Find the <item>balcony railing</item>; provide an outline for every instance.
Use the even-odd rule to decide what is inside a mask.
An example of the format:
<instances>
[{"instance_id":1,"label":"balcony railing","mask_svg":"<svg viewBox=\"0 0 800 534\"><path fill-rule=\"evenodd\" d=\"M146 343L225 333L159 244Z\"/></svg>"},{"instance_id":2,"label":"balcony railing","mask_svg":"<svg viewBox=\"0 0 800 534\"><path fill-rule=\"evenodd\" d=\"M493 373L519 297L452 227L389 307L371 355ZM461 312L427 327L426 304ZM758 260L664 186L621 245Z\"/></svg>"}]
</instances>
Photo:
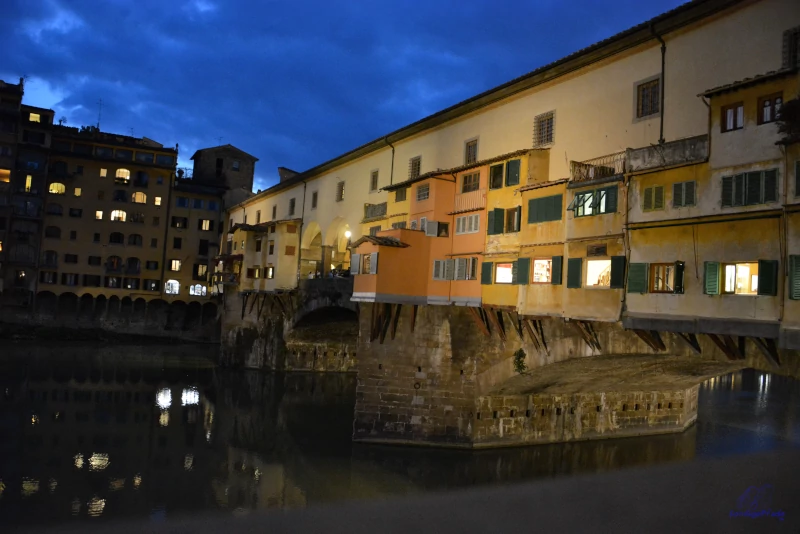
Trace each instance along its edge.
<instances>
[{"instance_id":1,"label":"balcony railing","mask_svg":"<svg viewBox=\"0 0 800 534\"><path fill-rule=\"evenodd\" d=\"M387 210L387 203L386 202L379 204L364 204L364 220L373 219L386 216Z\"/></svg>"},{"instance_id":2,"label":"balcony railing","mask_svg":"<svg viewBox=\"0 0 800 534\"><path fill-rule=\"evenodd\" d=\"M225 271L221 272L215 272L213 276L213 280L214 284L233 285L238 285L239 281L239 274Z\"/></svg>"},{"instance_id":3,"label":"balcony railing","mask_svg":"<svg viewBox=\"0 0 800 534\"><path fill-rule=\"evenodd\" d=\"M474 191L457 194L455 197L454 212L461 212L473 210L482 209L486 207L486 189L479 189Z\"/></svg>"},{"instance_id":4,"label":"balcony railing","mask_svg":"<svg viewBox=\"0 0 800 534\"><path fill-rule=\"evenodd\" d=\"M624 174L625 170L625 151L612 154L580 162L574 161L570 161L571 171L571 181L576 182L594 180Z\"/></svg>"}]
</instances>

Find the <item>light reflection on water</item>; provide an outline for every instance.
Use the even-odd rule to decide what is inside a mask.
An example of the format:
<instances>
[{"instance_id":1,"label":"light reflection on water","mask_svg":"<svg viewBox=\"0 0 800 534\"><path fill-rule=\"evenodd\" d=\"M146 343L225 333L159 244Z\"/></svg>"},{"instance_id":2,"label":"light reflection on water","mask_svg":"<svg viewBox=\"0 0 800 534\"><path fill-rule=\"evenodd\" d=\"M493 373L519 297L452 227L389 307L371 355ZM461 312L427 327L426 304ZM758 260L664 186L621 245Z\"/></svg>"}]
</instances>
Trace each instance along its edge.
<instances>
[{"instance_id":1,"label":"light reflection on water","mask_svg":"<svg viewBox=\"0 0 800 534\"><path fill-rule=\"evenodd\" d=\"M350 442L356 378L352 375L280 374L218 371L197 355L200 349L192 347L176 361L180 348L115 347L113 358L96 348L55 351L26 348L23 358L0 359L0 524L12 524L142 517L157 521L210 508L240 515L253 509L302 507L308 504L422 492L480 484L493 484L594 472L713 456L800 446L800 385L791 379L747 370L707 381L701 387L697 425L680 434L473 452L355 445Z\"/></svg>"}]
</instances>

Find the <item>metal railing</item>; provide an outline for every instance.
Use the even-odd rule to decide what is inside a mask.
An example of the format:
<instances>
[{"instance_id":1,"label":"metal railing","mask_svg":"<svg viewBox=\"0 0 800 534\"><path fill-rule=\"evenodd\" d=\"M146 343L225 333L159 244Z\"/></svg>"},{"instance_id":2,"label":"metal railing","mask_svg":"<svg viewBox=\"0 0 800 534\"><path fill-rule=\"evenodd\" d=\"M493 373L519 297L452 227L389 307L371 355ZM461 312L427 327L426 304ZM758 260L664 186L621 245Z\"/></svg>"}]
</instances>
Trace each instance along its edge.
<instances>
[{"instance_id":1,"label":"metal railing","mask_svg":"<svg viewBox=\"0 0 800 534\"><path fill-rule=\"evenodd\" d=\"M372 219L385 216L387 212L387 202L384 202L380 204L364 204L364 220Z\"/></svg>"},{"instance_id":2,"label":"metal railing","mask_svg":"<svg viewBox=\"0 0 800 534\"><path fill-rule=\"evenodd\" d=\"M479 189L474 191L457 194L455 197L454 208L454 212L466 211L485 208L486 204L486 189Z\"/></svg>"},{"instance_id":3,"label":"metal railing","mask_svg":"<svg viewBox=\"0 0 800 534\"><path fill-rule=\"evenodd\" d=\"M625 151L579 162L575 161L570 161L570 167L571 181L576 182L594 180L624 174L625 170Z\"/></svg>"}]
</instances>

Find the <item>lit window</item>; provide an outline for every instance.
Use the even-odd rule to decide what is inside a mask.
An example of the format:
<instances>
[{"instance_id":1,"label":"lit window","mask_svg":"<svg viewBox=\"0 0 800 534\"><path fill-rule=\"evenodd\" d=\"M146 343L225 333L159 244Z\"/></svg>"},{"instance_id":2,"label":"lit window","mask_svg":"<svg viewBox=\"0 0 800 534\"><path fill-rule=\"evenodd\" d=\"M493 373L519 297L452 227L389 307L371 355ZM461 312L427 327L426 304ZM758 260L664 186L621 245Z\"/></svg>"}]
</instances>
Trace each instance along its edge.
<instances>
[{"instance_id":1,"label":"lit window","mask_svg":"<svg viewBox=\"0 0 800 534\"><path fill-rule=\"evenodd\" d=\"M35 122L39 123L41 122L41 118L40 114L34 113L30 113L29 116L29 121L31 122Z\"/></svg>"},{"instance_id":2,"label":"lit window","mask_svg":"<svg viewBox=\"0 0 800 534\"><path fill-rule=\"evenodd\" d=\"M160 206L161 204L161 198L162 197L158 196L154 198L154 205L156 206Z\"/></svg>"},{"instance_id":3,"label":"lit window","mask_svg":"<svg viewBox=\"0 0 800 534\"><path fill-rule=\"evenodd\" d=\"M181 260L173 259L171 262L170 270L175 272L180 271L181 267Z\"/></svg>"},{"instance_id":4,"label":"lit window","mask_svg":"<svg viewBox=\"0 0 800 534\"><path fill-rule=\"evenodd\" d=\"M586 287L610 287L611 277L611 259L605 259L603 260L587 260L586 279Z\"/></svg>"},{"instance_id":5,"label":"lit window","mask_svg":"<svg viewBox=\"0 0 800 534\"><path fill-rule=\"evenodd\" d=\"M759 98L758 105L758 124L763 124L773 122L777 120L782 104L782 93Z\"/></svg>"},{"instance_id":6,"label":"lit window","mask_svg":"<svg viewBox=\"0 0 800 534\"><path fill-rule=\"evenodd\" d=\"M120 168L122 169L117 169L116 174L115 182L118 183L127 184L130 180L131 173L129 169Z\"/></svg>"},{"instance_id":7,"label":"lit window","mask_svg":"<svg viewBox=\"0 0 800 534\"><path fill-rule=\"evenodd\" d=\"M168 294L175 295L179 294L179 290L180 286L179 282L175 280L168 280L165 284L165 292Z\"/></svg>"},{"instance_id":8,"label":"lit window","mask_svg":"<svg viewBox=\"0 0 800 534\"><path fill-rule=\"evenodd\" d=\"M111 213L111 221L125 222L126 220L127 215L125 211L123 210L113 210Z\"/></svg>"},{"instance_id":9,"label":"lit window","mask_svg":"<svg viewBox=\"0 0 800 534\"><path fill-rule=\"evenodd\" d=\"M655 293L674 293L675 264L671 263L669 264L651 264L650 269L650 292Z\"/></svg>"},{"instance_id":10,"label":"lit window","mask_svg":"<svg viewBox=\"0 0 800 534\"><path fill-rule=\"evenodd\" d=\"M496 266L495 283L500 284L509 284L513 283L513 263L498 263Z\"/></svg>"},{"instance_id":11,"label":"lit window","mask_svg":"<svg viewBox=\"0 0 800 534\"><path fill-rule=\"evenodd\" d=\"M100 171L100 177L102 178L107 177L107 169L103 168L101 168Z\"/></svg>"},{"instance_id":12,"label":"lit window","mask_svg":"<svg viewBox=\"0 0 800 534\"><path fill-rule=\"evenodd\" d=\"M0 182L7 183L11 182L10 181L10 170L8 169L0 169Z\"/></svg>"},{"instance_id":13,"label":"lit window","mask_svg":"<svg viewBox=\"0 0 800 534\"><path fill-rule=\"evenodd\" d=\"M193 296L206 296L207 292L207 288L204 286L200 284L190 285L190 295Z\"/></svg>"},{"instance_id":14,"label":"lit window","mask_svg":"<svg viewBox=\"0 0 800 534\"><path fill-rule=\"evenodd\" d=\"M145 204L147 200L146 194L141 192L135 192L132 196L132 202L135 203Z\"/></svg>"},{"instance_id":15,"label":"lit window","mask_svg":"<svg viewBox=\"0 0 800 534\"><path fill-rule=\"evenodd\" d=\"M65 194L66 192L66 188L64 184L56 182L49 184L49 187L48 192L52 194Z\"/></svg>"},{"instance_id":16,"label":"lit window","mask_svg":"<svg viewBox=\"0 0 800 534\"><path fill-rule=\"evenodd\" d=\"M81 188L79 187L75 187L74 190L74 196L76 197L80 197L82 192Z\"/></svg>"},{"instance_id":17,"label":"lit window","mask_svg":"<svg viewBox=\"0 0 800 534\"><path fill-rule=\"evenodd\" d=\"M95 212L95 216L96 220L102 220L103 218L103 212L102 210L98 210Z\"/></svg>"},{"instance_id":18,"label":"lit window","mask_svg":"<svg viewBox=\"0 0 800 534\"><path fill-rule=\"evenodd\" d=\"M743 127L744 122L743 109L743 103L738 103L723 107L722 110L721 131L725 132L744 128Z\"/></svg>"},{"instance_id":19,"label":"lit window","mask_svg":"<svg viewBox=\"0 0 800 534\"><path fill-rule=\"evenodd\" d=\"M26 194L31 192L32 182L32 175L27 175L26 177L25 186L25 190Z\"/></svg>"},{"instance_id":20,"label":"lit window","mask_svg":"<svg viewBox=\"0 0 800 534\"><path fill-rule=\"evenodd\" d=\"M272 266L268 266L266 269L266 278L271 279L275 278L274 277L274 267Z\"/></svg>"},{"instance_id":21,"label":"lit window","mask_svg":"<svg viewBox=\"0 0 800 534\"><path fill-rule=\"evenodd\" d=\"M733 294L756 295L758 292L758 262L749 262L745 263L727 264L723 265L724 281L724 286L723 293Z\"/></svg>"},{"instance_id":22,"label":"lit window","mask_svg":"<svg viewBox=\"0 0 800 534\"><path fill-rule=\"evenodd\" d=\"M182 406L195 405L199 404L199 392L195 387L183 389L181 397L181 402Z\"/></svg>"},{"instance_id":23,"label":"lit window","mask_svg":"<svg viewBox=\"0 0 800 534\"><path fill-rule=\"evenodd\" d=\"M204 231L209 231L211 228L211 220L201 220L201 227L200 229Z\"/></svg>"},{"instance_id":24,"label":"lit window","mask_svg":"<svg viewBox=\"0 0 800 534\"><path fill-rule=\"evenodd\" d=\"M171 405L172 401L171 390L168 388L162 388L157 392L156 397L156 404L160 409L165 410L169 409ZM172 279L170 282L174 282Z\"/></svg>"},{"instance_id":25,"label":"lit window","mask_svg":"<svg viewBox=\"0 0 800 534\"><path fill-rule=\"evenodd\" d=\"M533 283L551 283L552 259L535 259L533 263Z\"/></svg>"}]
</instances>

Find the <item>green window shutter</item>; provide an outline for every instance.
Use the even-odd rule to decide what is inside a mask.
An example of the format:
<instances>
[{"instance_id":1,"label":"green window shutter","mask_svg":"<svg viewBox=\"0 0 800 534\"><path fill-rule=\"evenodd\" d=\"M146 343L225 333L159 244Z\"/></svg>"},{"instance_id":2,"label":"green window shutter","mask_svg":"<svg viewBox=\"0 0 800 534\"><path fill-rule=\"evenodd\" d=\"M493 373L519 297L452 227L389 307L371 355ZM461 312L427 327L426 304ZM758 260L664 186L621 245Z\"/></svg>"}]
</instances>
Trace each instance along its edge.
<instances>
[{"instance_id":1,"label":"green window shutter","mask_svg":"<svg viewBox=\"0 0 800 534\"><path fill-rule=\"evenodd\" d=\"M611 259L610 288L624 288L625 282L625 270L626 260L625 256L612 256Z\"/></svg>"},{"instance_id":2,"label":"green window shutter","mask_svg":"<svg viewBox=\"0 0 800 534\"><path fill-rule=\"evenodd\" d=\"M519 258L516 263L517 270L516 275L516 283L520 285L528 285L530 277L530 258Z\"/></svg>"},{"instance_id":3,"label":"green window shutter","mask_svg":"<svg viewBox=\"0 0 800 534\"><path fill-rule=\"evenodd\" d=\"M494 227L494 219L495 215L494 210L492 210L488 212L487 233L487 235L493 235L495 234Z\"/></svg>"},{"instance_id":4,"label":"green window shutter","mask_svg":"<svg viewBox=\"0 0 800 534\"><path fill-rule=\"evenodd\" d=\"M673 186L673 207L684 207L684 183L674 183Z\"/></svg>"},{"instance_id":5,"label":"green window shutter","mask_svg":"<svg viewBox=\"0 0 800 534\"><path fill-rule=\"evenodd\" d=\"M605 188L606 194L606 211L603 213L613 213L617 212L617 185L611 187Z\"/></svg>"},{"instance_id":6,"label":"green window shutter","mask_svg":"<svg viewBox=\"0 0 800 534\"><path fill-rule=\"evenodd\" d=\"M789 286L789 298L793 300L800 300L800 256L792 255L790 259Z\"/></svg>"},{"instance_id":7,"label":"green window shutter","mask_svg":"<svg viewBox=\"0 0 800 534\"><path fill-rule=\"evenodd\" d=\"M494 208L494 234L504 234L505 210L501 208Z\"/></svg>"},{"instance_id":8,"label":"green window shutter","mask_svg":"<svg viewBox=\"0 0 800 534\"><path fill-rule=\"evenodd\" d=\"M520 183L520 160L518 159L516 160L512 160L507 162L506 167L506 186L517 185Z\"/></svg>"},{"instance_id":9,"label":"green window shutter","mask_svg":"<svg viewBox=\"0 0 800 534\"><path fill-rule=\"evenodd\" d=\"M722 194L721 205L724 207L729 207L733 206L733 176L727 176L722 178Z\"/></svg>"},{"instance_id":10,"label":"green window shutter","mask_svg":"<svg viewBox=\"0 0 800 534\"><path fill-rule=\"evenodd\" d=\"M675 261L674 283L673 294L684 294L684 279L685 263L681 261Z\"/></svg>"},{"instance_id":11,"label":"green window shutter","mask_svg":"<svg viewBox=\"0 0 800 534\"><path fill-rule=\"evenodd\" d=\"M563 196L561 194L550 197L550 220L555 221L561 220L563 211L562 207L563 201Z\"/></svg>"},{"instance_id":12,"label":"green window shutter","mask_svg":"<svg viewBox=\"0 0 800 534\"><path fill-rule=\"evenodd\" d=\"M738 174L733 177L734 179L733 206L741 206L745 205L745 192L746 174Z\"/></svg>"},{"instance_id":13,"label":"green window shutter","mask_svg":"<svg viewBox=\"0 0 800 534\"><path fill-rule=\"evenodd\" d=\"M776 260L759 260L758 295L777 296L778 266L779 262Z\"/></svg>"},{"instance_id":14,"label":"green window shutter","mask_svg":"<svg viewBox=\"0 0 800 534\"><path fill-rule=\"evenodd\" d=\"M483 262L481 266L481 285L492 285L493 269L493 262Z\"/></svg>"},{"instance_id":15,"label":"green window shutter","mask_svg":"<svg viewBox=\"0 0 800 534\"><path fill-rule=\"evenodd\" d=\"M563 256L552 256L551 275L551 284L556 285L561 285L562 283L563 260Z\"/></svg>"},{"instance_id":16,"label":"green window shutter","mask_svg":"<svg viewBox=\"0 0 800 534\"><path fill-rule=\"evenodd\" d=\"M720 291L720 266L719 262L705 262L704 267L704 293L708 295L717 295Z\"/></svg>"},{"instance_id":17,"label":"green window shutter","mask_svg":"<svg viewBox=\"0 0 800 534\"><path fill-rule=\"evenodd\" d=\"M762 203L762 176L761 172L749 172L746 176L746 192L745 205L756 205Z\"/></svg>"},{"instance_id":18,"label":"green window shutter","mask_svg":"<svg viewBox=\"0 0 800 534\"><path fill-rule=\"evenodd\" d=\"M774 202L778 200L777 195L777 169L772 169L764 172L763 187L763 202L766 203Z\"/></svg>"},{"instance_id":19,"label":"green window shutter","mask_svg":"<svg viewBox=\"0 0 800 534\"><path fill-rule=\"evenodd\" d=\"M539 221L537 219L538 215L538 211L536 209L536 199L530 199L528 203L528 223L531 224Z\"/></svg>"},{"instance_id":20,"label":"green window shutter","mask_svg":"<svg viewBox=\"0 0 800 534\"><path fill-rule=\"evenodd\" d=\"M653 209L653 187L648 187L644 189L643 207L643 211L649 211Z\"/></svg>"},{"instance_id":21,"label":"green window shutter","mask_svg":"<svg viewBox=\"0 0 800 534\"><path fill-rule=\"evenodd\" d=\"M581 258L569 258L567 268L567 288L580 288L581 286L582 265L583 259Z\"/></svg>"},{"instance_id":22,"label":"green window shutter","mask_svg":"<svg viewBox=\"0 0 800 534\"><path fill-rule=\"evenodd\" d=\"M664 210L664 190L663 186L654 186L653 191L653 210Z\"/></svg>"},{"instance_id":23,"label":"green window shutter","mask_svg":"<svg viewBox=\"0 0 800 534\"><path fill-rule=\"evenodd\" d=\"M513 261L512 263L511 261L512 269L512 279L511 283L514 284L518 284L518 263L517 261Z\"/></svg>"},{"instance_id":24,"label":"green window shutter","mask_svg":"<svg viewBox=\"0 0 800 534\"><path fill-rule=\"evenodd\" d=\"M627 293L647 293L648 263L631 263L628 267L628 276Z\"/></svg>"}]
</instances>

